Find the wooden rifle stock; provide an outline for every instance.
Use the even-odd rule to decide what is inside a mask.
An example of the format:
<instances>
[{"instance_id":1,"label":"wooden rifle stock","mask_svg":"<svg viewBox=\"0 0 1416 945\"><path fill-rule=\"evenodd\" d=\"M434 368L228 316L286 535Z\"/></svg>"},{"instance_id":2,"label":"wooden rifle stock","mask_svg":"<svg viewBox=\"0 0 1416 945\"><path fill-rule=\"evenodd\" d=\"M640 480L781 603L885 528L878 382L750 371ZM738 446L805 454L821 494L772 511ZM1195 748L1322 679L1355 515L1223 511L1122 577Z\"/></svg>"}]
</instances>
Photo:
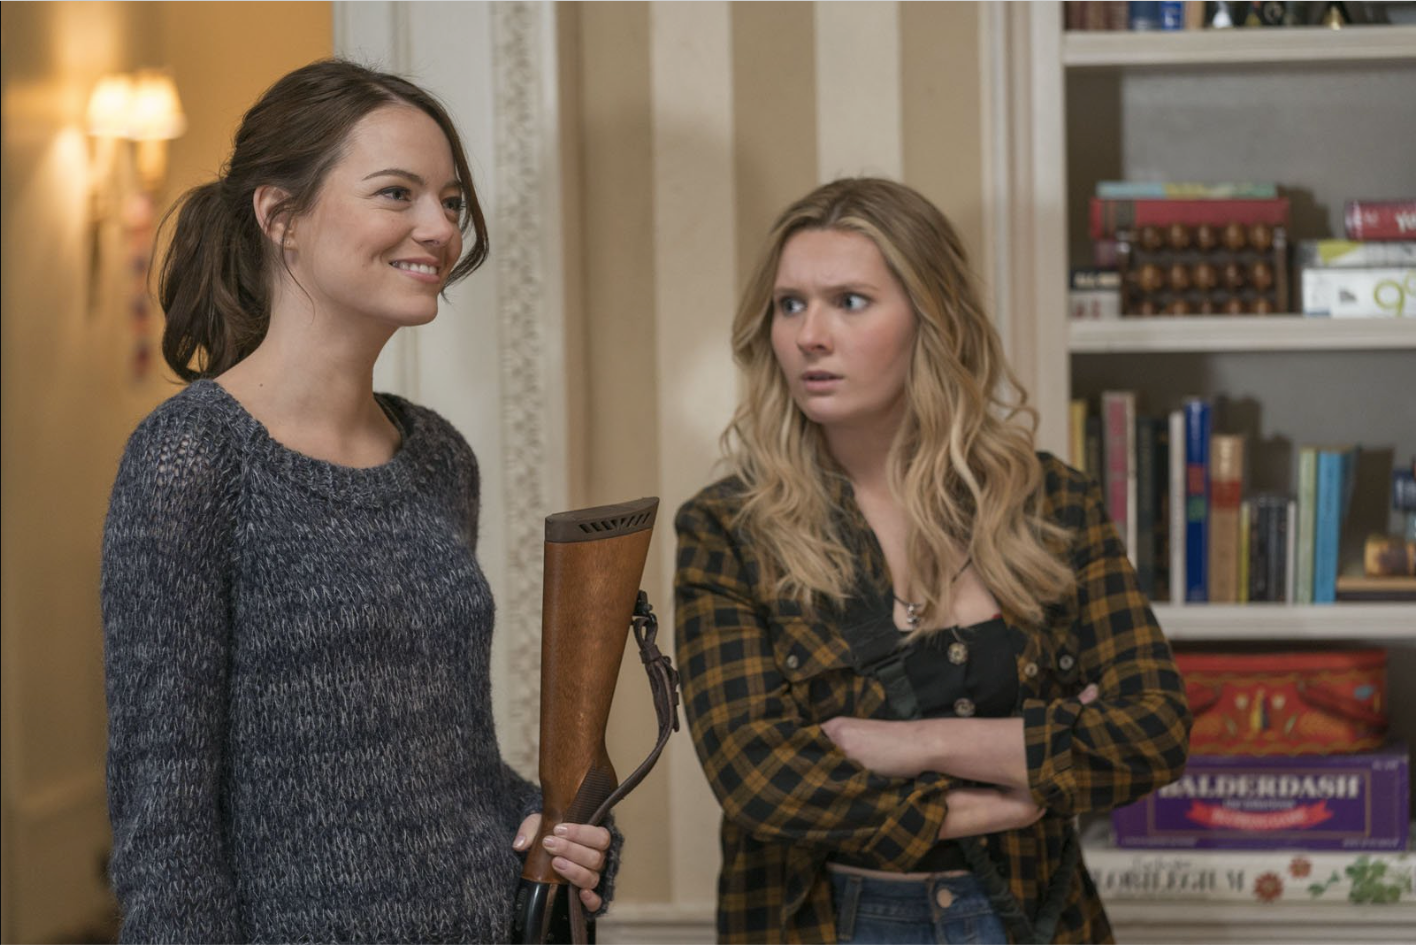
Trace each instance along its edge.
<instances>
[{"instance_id":1,"label":"wooden rifle stock","mask_svg":"<svg viewBox=\"0 0 1416 945\"><path fill-rule=\"evenodd\" d=\"M658 504L657 497L632 502L556 514L547 517L544 561L539 773L543 795L542 822L527 854L516 905L514 941L540 943L563 938L564 932L553 932L549 926L559 887L567 883L552 867L552 856L541 842L561 823L589 823L620 783L605 748L606 725L637 600Z\"/></svg>"}]
</instances>

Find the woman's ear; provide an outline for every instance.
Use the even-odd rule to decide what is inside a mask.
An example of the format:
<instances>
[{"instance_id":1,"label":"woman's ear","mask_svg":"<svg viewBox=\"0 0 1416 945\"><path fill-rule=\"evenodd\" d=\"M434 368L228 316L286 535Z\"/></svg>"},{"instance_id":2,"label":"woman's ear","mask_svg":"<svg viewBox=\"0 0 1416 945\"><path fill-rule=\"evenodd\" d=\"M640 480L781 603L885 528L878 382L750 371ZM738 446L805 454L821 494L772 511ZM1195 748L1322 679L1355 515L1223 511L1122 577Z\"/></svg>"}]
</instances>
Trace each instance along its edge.
<instances>
[{"instance_id":1,"label":"woman's ear","mask_svg":"<svg viewBox=\"0 0 1416 945\"><path fill-rule=\"evenodd\" d=\"M281 188L271 185L260 185L253 193L253 207L258 224L267 238L283 249L294 249L294 232L293 221L288 211L281 211L281 206L289 201L290 195Z\"/></svg>"}]
</instances>

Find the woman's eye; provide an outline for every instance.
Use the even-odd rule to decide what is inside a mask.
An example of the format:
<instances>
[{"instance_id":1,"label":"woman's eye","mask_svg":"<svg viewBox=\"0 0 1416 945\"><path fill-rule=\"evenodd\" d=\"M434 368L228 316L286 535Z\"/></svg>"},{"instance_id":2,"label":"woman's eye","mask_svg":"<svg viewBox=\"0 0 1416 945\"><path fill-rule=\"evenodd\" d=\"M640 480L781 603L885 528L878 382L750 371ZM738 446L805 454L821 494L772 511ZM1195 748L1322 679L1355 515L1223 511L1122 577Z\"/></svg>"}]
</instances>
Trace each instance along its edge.
<instances>
[{"instance_id":1,"label":"woman's eye","mask_svg":"<svg viewBox=\"0 0 1416 945\"><path fill-rule=\"evenodd\" d=\"M408 188L400 186L391 186L379 191L379 195L391 198L397 200L407 200L410 196L410 192Z\"/></svg>"},{"instance_id":2,"label":"woman's eye","mask_svg":"<svg viewBox=\"0 0 1416 945\"><path fill-rule=\"evenodd\" d=\"M869 302L868 298L857 293L846 293L841 296L840 302L841 306L848 311L859 311L868 306Z\"/></svg>"},{"instance_id":3,"label":"woman's eye","mask_svg":"<svg viewBox=\"0 0 1416 945\"><path fill-rule=\"evenodd\" d=\"M800 299L788 296L777 299L777 309L779 313L786 315L796 314L805 308L804 303Z\"/></svg>"},{"instance_id":4,"label":"woman's eye","mask_svg":"<svg viewBox=\"0 0 1416 945\"><path fill-rule=\"evenodd\" d=\"M444 208L450 212L460 215L463 210L465 205L461 196L446 198L443 202Z\"/></svg>"}]
</instances>

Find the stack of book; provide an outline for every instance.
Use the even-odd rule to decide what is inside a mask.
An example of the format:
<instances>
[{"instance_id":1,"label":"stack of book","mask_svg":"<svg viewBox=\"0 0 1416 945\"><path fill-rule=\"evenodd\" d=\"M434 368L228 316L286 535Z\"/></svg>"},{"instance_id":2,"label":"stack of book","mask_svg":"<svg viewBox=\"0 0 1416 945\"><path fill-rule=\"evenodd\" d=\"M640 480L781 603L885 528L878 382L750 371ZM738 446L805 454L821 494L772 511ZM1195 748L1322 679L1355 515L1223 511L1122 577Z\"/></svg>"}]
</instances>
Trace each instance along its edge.
<instances>
[{"instance_id":1,"label":"stack of book","mask_svg":"<svg viewBox=\"0 0 1416 945\"><path fill-rule=\"evenodd\" d=\"M1353 200L1345 206L1346 240L1306 240L1299 243L1295 263L1299 267L1304 315L1326 317L1416 317L1416 198L1397 200Z\"/></svg>"},{"instance_id":2,"label":"stack of book","mask_svg":"<svg viewBox=\"0 0 1416 945\"><path fill-rule=\"evenodd\" d=\"M1248 490L1245 472L1249 445L1245 436L1212 432L1212 402L1195 396L1162 417L1143 413L1135 390L1103 391L1096 414L1085 399L1070 403L1070 462L1102 485L1108 511L1135 567L1142 590L1155 602L1324 604L1339 600L1341 564L1356 566L1371 513L1345 531L1355 495L1359 461L1369 468L1384 461L1389 451L1364 451L1356 446L1303 446L1297 451L1296 494ZM1350 586L1355 599L1373 599L1374 587ZM1390 576L1399 572L1368 570L1368 574ZM1362 493L1364 508L1372 507L1372 497ZM1367 556L1391 555L1375 547Z\"/></svg>"}]
</instances>

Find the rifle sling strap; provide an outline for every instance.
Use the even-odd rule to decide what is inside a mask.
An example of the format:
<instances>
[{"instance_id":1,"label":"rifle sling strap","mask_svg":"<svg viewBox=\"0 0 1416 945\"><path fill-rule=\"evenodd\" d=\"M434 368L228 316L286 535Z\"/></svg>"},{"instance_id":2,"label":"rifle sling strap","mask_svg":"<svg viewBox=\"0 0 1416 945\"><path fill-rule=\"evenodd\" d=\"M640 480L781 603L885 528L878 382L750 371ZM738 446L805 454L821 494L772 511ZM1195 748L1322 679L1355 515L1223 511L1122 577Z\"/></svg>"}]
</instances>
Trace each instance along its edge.
<instances>
[{"instance_id":1,"label":"rifle sling strap","mask_svg":"<svg viewBox=\"0 0 1416 945\"><path fill-rule=\"evenodd\" d=\"M671 734L678 729L679 676L669 657L662 654L656 643L658 624L646 594L640 590L631 625L648 677L659 729L657 742L647 757L606 799L587 821L592 826L600 825L612 808L640 783L655 765ZM572 885L568 902L573 945L586 945L588 938L585 917L579 894L580 888Z\"/></svg>"}]
</instances>

